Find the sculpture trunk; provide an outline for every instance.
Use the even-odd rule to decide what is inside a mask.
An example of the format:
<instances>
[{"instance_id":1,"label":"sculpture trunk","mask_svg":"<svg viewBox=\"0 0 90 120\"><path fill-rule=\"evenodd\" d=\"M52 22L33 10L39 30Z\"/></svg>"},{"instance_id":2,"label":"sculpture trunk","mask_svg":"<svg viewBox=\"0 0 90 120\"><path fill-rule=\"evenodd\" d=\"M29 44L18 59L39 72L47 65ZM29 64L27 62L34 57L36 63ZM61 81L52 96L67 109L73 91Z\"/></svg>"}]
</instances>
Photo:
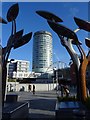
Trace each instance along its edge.
<instances>
[{"instance_id":1,"label":"sculpture trunk","mask_svg":"<svg viewBox=\"0 0 90 120\"><path fill-rule=\"evenodd\" d=\"M75 68L76 78L77 92L77 100L80 101L81 101L81 92L80 85L79 72L77 66L75 64Z\"/></svg>"},{"instance_id":2,"label":"sculpture trunk","mask_svg":"<svg viewBox=\"0 0 90 120\"><path fill-rule=\"evenodd\" d=\"M2 106L4 106L4 101L5 95L6 83L7 71L6 65L3 65L2 70Z\"/></svg>"},{"instance_id":3,"label":"sculpture trunk","mask_svg":"<svg viewBox=\"0 0 90 120\"><path fill-rule=\"evenodd\" d=\"M80 79L82 80L80 80L81 94L81 99L83 103L85 101L87 97L87 93L86 82L86 70L87 66L90 61L90 55L89 58L85 58L81 64L80 69Z\"/></svg>"}]
</instances>

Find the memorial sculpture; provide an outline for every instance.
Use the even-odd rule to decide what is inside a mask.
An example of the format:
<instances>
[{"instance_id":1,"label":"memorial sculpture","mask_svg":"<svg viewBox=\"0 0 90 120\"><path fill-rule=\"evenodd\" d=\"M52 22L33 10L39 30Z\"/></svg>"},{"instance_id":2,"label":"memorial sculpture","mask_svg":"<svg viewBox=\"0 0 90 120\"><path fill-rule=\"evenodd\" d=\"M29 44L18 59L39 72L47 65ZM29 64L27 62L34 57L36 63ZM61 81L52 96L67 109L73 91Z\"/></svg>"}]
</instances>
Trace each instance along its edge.
<instances>
[{"instance_id":1,"label":"memorial sculpture","mask_svg":"<svg viewBox=\"0 0 90 120\"><path fill-rule=\"evenodd\" d=\"M38 14L46 19L47 19L47 21L49 25L53 30L53 31L57 33L57 34L60 39L61 43L66 49L71 57L72 60L76 67L75 66L76 71L74 72L76 72L77 93L77 99L80 101L84 102L86 100L87 96L86 80L86 70L88 63L89 65L90 59L90 49L87 55L85 53L81 45L81 42L79 41L77 36L75 32L76 32L81 29L85 30L89 32L90 32L90 23L83 20L79 19L75 17L74 18L74 19L76 23L79 27L79 29L77 29L74 31L71 30L65 26L61 24L60 24L56 21L54 20L58 17L57 16L53 14L51 13L50 15L49 12L43 11L36 11L37 15ZM75 50L74 49L73 44L74 46L75 44L78 49L80 53L80 58L79 56ZM89 39L85 39L86 44L89 48L90 46L90 41ZM51 14L52 14L52 16L51 18Z\"/></svg>"},{"instance_id":2,"label":"memorial sculpture","mask_svg":"<svg viewBox=\"0 0 90 120\"><path fill-rule=\"evenodd\" d=\"M20 47L25 44L29 42L32 36L32 32L31 32L27 34L23 35L23 29L19 31L16 30L16 19L19 13L19 6L17 2L16 4L12 5L9 9L7 13L7 21L12 23L12 28L10 36L7 42L7 43L6 47L3 48L2 46L2 97L3 107L4 105L5 91L6 87L6 83L7 69L7 64L10 53L12 48L16 49L16 48ZM7 24L5 23L7 23L4 19L0 18L0 22Z\"/></svg>"}]
</instances>

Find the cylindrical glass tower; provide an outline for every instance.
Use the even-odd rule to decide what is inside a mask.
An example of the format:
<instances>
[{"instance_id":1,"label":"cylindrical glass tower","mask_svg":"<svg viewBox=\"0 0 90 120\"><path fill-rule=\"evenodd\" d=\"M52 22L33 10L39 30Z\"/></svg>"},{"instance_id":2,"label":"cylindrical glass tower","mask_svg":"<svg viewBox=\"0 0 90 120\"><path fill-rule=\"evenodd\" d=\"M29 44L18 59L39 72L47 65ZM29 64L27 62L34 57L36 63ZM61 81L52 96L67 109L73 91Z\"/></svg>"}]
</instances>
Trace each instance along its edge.
<instances>
[{"instance_id":1,"label":"cylindrical glass tower","mask_svg":"<svg viewBox=\"0 0 90 120\"><path fill-rule=\"evenodd\" d=\"M52 63L52 37L51 33L50 33L46 31L39 31L35 33L34 32L33 43L33 62L32 71L38 73L45 73L49 67Z\"/></svg>"}]
</instances>

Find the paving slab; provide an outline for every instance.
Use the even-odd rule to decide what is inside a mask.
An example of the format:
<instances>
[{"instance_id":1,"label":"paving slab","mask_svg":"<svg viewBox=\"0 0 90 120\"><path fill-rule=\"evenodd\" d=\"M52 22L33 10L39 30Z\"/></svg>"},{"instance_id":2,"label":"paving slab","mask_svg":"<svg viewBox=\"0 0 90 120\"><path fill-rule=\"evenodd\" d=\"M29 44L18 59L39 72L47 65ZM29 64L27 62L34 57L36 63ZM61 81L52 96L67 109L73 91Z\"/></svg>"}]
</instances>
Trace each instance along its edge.
<instances>
[{"instance_id":1,"label":"paving slab","mask_svg":"<svg viewBox=\"0 0 90 120\"><path fill-rule=\"evenodd\" d=\"M41 91L37 92L36 92L34 96L32 92L16 92L16 95L17 93L19 97L19 101L28 101L29 103L29 119L31 120L35 118L36 120L36 118L40 119L51 120L49 119L55 120L55 109L57 97L56 91L46 91L40 92Z\"/></svg>"}]
</instances>

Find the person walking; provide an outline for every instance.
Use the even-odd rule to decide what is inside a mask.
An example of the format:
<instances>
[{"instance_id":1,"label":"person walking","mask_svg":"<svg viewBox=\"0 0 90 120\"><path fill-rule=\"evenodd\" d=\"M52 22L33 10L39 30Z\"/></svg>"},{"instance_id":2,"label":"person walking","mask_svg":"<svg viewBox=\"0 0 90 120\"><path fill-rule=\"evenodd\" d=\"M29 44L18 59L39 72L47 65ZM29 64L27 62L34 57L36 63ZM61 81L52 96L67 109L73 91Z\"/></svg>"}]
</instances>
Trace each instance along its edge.
<instances>
[{"instance_id":1,"label":"person walking","mask_svg":"<svg viewBox=\"0 0 90 120\"><path fill-rule=\"evenodd\" d=\"M31 85L29 85L28 88L29 92L31 92Z\"/></svg>"},{"instance_id":2,"label":"person walking","mask_svg":"<svg viewBox=\"0 0 90 120\"><path fill-rule=\"evenodd\" d=\"M35 85L33 85L33 94L35 94Z\"/></svg>"}]
</instances>

